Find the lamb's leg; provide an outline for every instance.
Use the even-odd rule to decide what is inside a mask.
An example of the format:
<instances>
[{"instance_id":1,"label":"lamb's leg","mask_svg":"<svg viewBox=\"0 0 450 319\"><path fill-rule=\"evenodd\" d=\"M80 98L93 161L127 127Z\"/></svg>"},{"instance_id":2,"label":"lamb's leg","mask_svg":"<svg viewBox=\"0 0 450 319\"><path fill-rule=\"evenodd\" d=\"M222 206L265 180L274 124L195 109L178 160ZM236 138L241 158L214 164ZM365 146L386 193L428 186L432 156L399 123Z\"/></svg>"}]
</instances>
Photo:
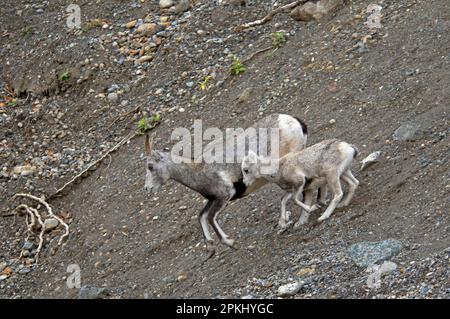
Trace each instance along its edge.
<instances>
[{"instance_id":1,"label":"lamb's leg","mask_svg":"<svg viewBox=\"0 0 450 319\"><path fill-rule=\"evenodd\" d=\"M348 206L350 202L354 195L355 191L359 184L359 182L353 175L350 170L351 169L347 169L343 174L341 178L348 184L349 188L348 192L338 206L339 207L343 207Z\"/></svg>"},{"instance_id":2,"label":"lamb's leg","mask_svg":"<svg viewBox=\"0 0 450 319\"><path fill-rule=\"evenodd\" d=\"M213 228L222 243L228 246L233 248L234 246L234 240L229 238L229 237L221 228L217 222L216 218L221 210L226 206L229 200L227 199L218 199L214 200L210 210L209 209L208 216L208 220L210 224Z\"/></svg>"},{"instance_id":3,"label":"lamb's leg","mask_svg":"<svg viewBox=\"0 0 450 319\"><path fill-rule=\"evenodd\" d=\"M340 182L340 176L336 173L337 174L329 175L327 177L327 181L328 185L331 190L333 196L331 201L324 213L322 214L318 220L322 221L330 217L334 210L341 200L343 196L342 188Z\"/></svg>"},{"instance_id":4,"label":"lamb's leg","mask_svg":"<svg viewBox=\"0 0 450 319\"><path fill-rule=\"evenodd\" d=\"M199 221L202 228L203 235L207 246L207 249L209 253L208 259L212 257L215 253L215 247L210 232L209 232L207 220L208 214L212 206L213 202L212 200L209 200L205 206L202 210L199 215Z\"/></svg>"},{"instance_id":5,"label":"lamb's leg","mask_svg":"<svg viewBox=\"0 0 450 319\"><path fill-rule=\"evenodd\" d=\"M289 218L288 213L286 210L286 205L287 203L291 198L293 194L288 192L282 197L281 204L281 212L279 222L279 228L280 226L279 234L283 232L290 226L292 222L289 222Z\"/></svg>"},{"instance_id":6,"label":"lamb's leg","mask_svg":"<svg viewBox=\"0 0 450 319\"><path fill-rule=\"evenodd\" d=\"M318 200L319 204L324 205L326 205L326 203L328 192L327 186L326 184L321 186L320 187L318 190Z\"/></svg>"},{"instance_id":7,"label":"lamb's leg","mask_svg":"<svg viewBox=\"0 0 450 319\"><path fill-rule=\"evenodd\" d=\"M301 215L297 223L295 223L294 228L294 229L298 229L299 228L303 225L307 223L309 218L310 214L308 211L304 210L302 210ZM305 205L309 206L312 204L313 200L314 190L308 189L304 191L304 201Z\"/></svg>"}]
</instances>

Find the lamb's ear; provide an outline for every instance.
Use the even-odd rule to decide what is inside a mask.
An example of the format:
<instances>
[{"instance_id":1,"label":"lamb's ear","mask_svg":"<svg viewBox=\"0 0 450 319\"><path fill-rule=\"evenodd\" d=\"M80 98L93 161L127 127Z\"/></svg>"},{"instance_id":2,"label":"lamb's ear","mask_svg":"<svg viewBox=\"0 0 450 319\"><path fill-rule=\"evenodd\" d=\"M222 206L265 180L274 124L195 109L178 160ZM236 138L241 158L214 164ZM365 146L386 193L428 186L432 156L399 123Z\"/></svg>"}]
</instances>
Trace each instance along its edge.
<instances>
[{"instance_id":1,"label":"lamb's ear","mask_svg":"<svg viewBox=\"0 0 450 319\"><path fill-rule=\"evenodd\" d=\"M145 139L145 151L147 156L150 156L152 151L153 137L154 136L150 137L149 134L146 134Z\"/></svg>"},{"instance_id":2,"label":"lamb's ear","mask_svg":"<svg viewBox=\"0 0 450 319\"><path fill-rule=\"evenodd\" d=\"M249 150L248 155L248 159L249 163L256 163L254 164L258 163L259 159L256 153L251 150Z\"/></svg>"}]
</instances>

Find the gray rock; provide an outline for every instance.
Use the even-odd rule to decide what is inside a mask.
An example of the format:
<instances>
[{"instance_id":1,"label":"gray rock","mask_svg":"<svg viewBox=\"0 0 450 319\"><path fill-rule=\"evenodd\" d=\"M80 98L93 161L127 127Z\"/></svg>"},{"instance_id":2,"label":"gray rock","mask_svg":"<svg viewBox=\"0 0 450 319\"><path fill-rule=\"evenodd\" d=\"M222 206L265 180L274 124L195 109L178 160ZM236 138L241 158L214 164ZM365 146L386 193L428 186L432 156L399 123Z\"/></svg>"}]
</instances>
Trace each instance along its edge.
<instances>
[{"instance_id":1,"label":"gray rock","mask_svg":"<svg viewBox=\"0 0 450 319\"><path fill-rule=\"evenodd\" d=\"M0 282L8 278L8 276L6 275L0 275Z\"/></svg>"},{"instance_id":2,"label":"gray rock","mask_svg":"<svg viewBox=\"0 0 450 319\"><path fill-rule=\"evenodd\" d=\"M5 262L0 262L0 272L1 272L7 267L7 263Z\"/></svg>"},{"instance_id":3,"label":"gray rock","mask_svg":"<svg viewBox=\"0 0 450 319\"><path fill-rule=\"evenodd\" d=\"M159 6L161 9L165 9L171 7L173 4L173 0L160 0L159 2Z\"/></svg>"},{"instance_id":4,"label":"gray rock","mask_svg":"<svg viewBox=\"0 0 450 319\"><path fill-rule=\"evenodd\" d=\"M18 271L20 275L21 274L26 274L32 271L31 270L31 269L27 267L25 267L23 268Z\"/></svg>"},{"instance_id":5,"label":"gray rock","mask_svg":"<svg viewBox=\"0 0 450 319\"><path fill-rule=\"evenodd\" d=\"M380 261L388 260L398 254L402 250L402 245L400 241L393 239L382 240L384 241L374 242L363 242L354 244L349 247L348 252L349 257L359 266L364 267L368 267L373 265Z\"/></svg>"},{"instance_id":6,"label":"gray rock","mask_svg":"<svg viewBox=\"0 0 450 319\"><path fill-rule=\"evenodd\" d=\"M89 287L85 286L80 288L80 290L78 294L78 299L102 299L106 298L109 294L106 288L94 287Z\"/></svg>"},{"instance_id":7,"label":"gray rock","mask_svg":"<svg viewBox=\"0 0 450 319\"><path fill-rule=\"evenodd\" d=\"M313 2L307 2L302 5L297 7L291 11L290 16L294 19L300 21L305 21L320 20L324 17L332 12L338 7L342 4L343 0L321 0L315 3Z\"/></svg>"},{"instance_id":8,"label":"gray rock","mask_svg":"<svg viewBox=\"0 0 450 319\"><path fill-rule=\"evenodd\" d=\"M190 7L190 1L188 0L180 0L178 4L170 11L175 14L179 14L188 11Z\"/></svg>"},{"instance_id":9,"label":"gray rock","mask_svg":"<svg viewBox=\"0 0 450 319\"><path fill-rule=\"evenodd\" d=\"M401 126L397 129L395 131L393 135L394 140L399 141L413 141L419 138L420 138L420 133L421 133L419 124L410 122L411 123L406 123Z\"/></svg>"},{"instance_id":10,"label":"gray rock","mask_svg":"<svg viewBox=\"0 0 450 319\"><path fill-rule=\"evenodd\" d=\"M23 250L31 251L34 247L34 243L27 241L23 244L22 249Z\"/></svg>"},{"instance_id":11,"label":"gray rock","mask_svg":"<svg viewBox=\"0 0 450 319\"><path fill-rule=\"evenodd\" d=\"M381 151L378 151L374 152L369 155L361 161L361 166L360 170L362 171L370 166L375 163L378 162L381 155Z\"/></svg>"},{"instance_id":12,"label":"gray rock","mask_svg":"<svg viewBox=\"0 0 450 319\"><path fill-rule=\"evenodd\" d=\"M49 218L44 221L44 229L45 231L49 231L57 227L59 224L58 220L57 220L53 218Z\"/></svg>"},{"instance_id":13,"label":"gray rock","mask_svg":"<svg viewBox=\"0 0 450 319\"><path fill-rule=\"evenodd\" d=\"M287 297L292 296L298 293L305 283L302 281L298 281L283 285L278 288L278 296L283 297Z\"/></svg>"},{"instance_id":14,"label":"gray rock","mask_svg":"<svg viewBox=\"0 0 450 319\"><path fill-rule=\"evenodd\" d=\"M119 99L118 94L116 93L109 93L107 97L109 101L114 103L118 101Z\"/></svg>"}]
</instances>

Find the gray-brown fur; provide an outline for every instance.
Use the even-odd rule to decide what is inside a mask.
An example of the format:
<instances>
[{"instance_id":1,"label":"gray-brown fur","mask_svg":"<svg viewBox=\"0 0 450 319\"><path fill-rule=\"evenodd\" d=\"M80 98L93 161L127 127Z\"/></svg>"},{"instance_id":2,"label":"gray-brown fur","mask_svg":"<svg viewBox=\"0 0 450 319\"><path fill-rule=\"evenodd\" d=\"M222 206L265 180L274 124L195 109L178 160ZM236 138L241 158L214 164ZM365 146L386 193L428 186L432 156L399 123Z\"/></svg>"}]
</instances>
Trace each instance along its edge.
<instances>
[{"instance_id":1,"label":"gray-brown fur","mask_svg":"<svg viewBox=\"0 0 450 319\"><path fill-rule=\"evenodd\" d=\"M171 178L199 193L209 201L198 216L211 258L215 251L212 239L208 229L208 224L212 227L223 244L233 247L234 243L219 226L216 219L218 214L227 204L231 200L245 196L267 183L266 179L258 179L248 188L243 183L243 178L241 168L241 161L245 154L238 154L235 163L208 163L204 162L198 163L176 163L170 153L153 150L152 143L146 135L147 173L145 186L146 190L155 192L166 182ZM281 114L272 114L254 124L254 128L280 128L280 156L303 149L306 144L307 135L303 133L306 129L305 124L300 125L299 121L293 117ZM234 145L234 140L226 139L225 145ZM210 144L204 150L204 154L215 145Z\"/></svg>"},{"instance_id":2,"label":"gray-brown fur","mask_svg":"<svg viewBox=\"0 0 450 319\"><path fill-rule=\"evenodd\" d=\"M331 190L332 198L330 203L326 210L318 220L322 221L330 216L338 204L344 206L348 205L359 183L352 174L350 169L353 159L356 155L357 151L355 147L345 142L335 139L320 142L296 153L290 153L278 159L278 170L276 174L264 174L261 172L260 165L261 158L255 154L250 152L248 156L244 158L241 167L244 177L244 183L251 184L257 178L263 178L270 182L278 184L286 193L282 199L282 211L280 221L280 225L282 229L289 226L287 214L285 208L287 201L293 197L296 204L304 209L300 218L294 227L299 227L307 222L310 212L318 208L318 205L312 205L314 191L318 188L325 185ZM344 199L340 180L345 181L349 186L349 191ZM305 191L303 203L297 198L302 191ZM306 179L310 180L309 184L305 187Z\"/></svg>"}]
</instances>

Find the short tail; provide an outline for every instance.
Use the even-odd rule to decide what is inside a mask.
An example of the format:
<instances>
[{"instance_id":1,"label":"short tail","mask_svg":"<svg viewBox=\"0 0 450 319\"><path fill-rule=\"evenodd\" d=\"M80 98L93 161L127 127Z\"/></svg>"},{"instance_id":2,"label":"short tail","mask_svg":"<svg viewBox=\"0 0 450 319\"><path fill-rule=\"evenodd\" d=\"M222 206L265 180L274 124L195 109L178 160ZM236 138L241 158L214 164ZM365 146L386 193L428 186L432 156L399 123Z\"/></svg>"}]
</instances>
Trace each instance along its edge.
<instances>
[{"instance_id":1,"label":"short tail","mask_svg":"<svg viewBox=\"0 0 450 319\"><path fill-rule=\"evenodd\" d=\"M357 148L355 147L357 146L351 145L354 151L353 159L354 157L354 159L358 156L359 152Z\"/></svg>"},{"instance_id":2,"label":"short tail","mask_svg":"<svg viewBox=\"0 0 450 319\"><path fill-rule=\"evenodd\" d=\"M305 135L309 134L308 133L306 122L305 124L300 118L296 117L294 117L299 123L301 126L303 134Z\"/></svg>"}]
</instances>

